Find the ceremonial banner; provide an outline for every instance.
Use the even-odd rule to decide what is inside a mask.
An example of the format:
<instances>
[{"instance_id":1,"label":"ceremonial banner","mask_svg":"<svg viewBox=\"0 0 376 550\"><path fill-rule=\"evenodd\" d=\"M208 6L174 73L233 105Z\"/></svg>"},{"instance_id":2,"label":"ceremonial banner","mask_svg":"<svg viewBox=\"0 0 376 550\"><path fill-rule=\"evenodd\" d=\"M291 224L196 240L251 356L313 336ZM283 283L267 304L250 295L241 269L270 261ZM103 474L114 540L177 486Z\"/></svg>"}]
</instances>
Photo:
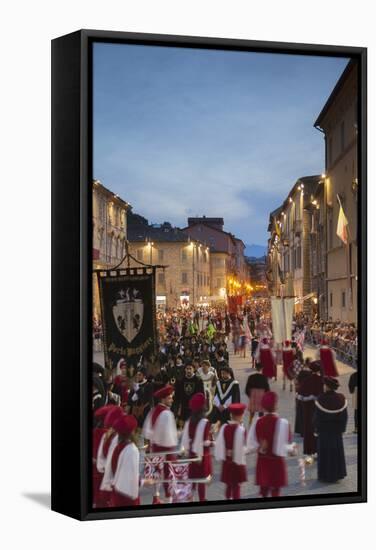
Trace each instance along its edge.
<instances>
[{"instance_id":1,"label":"ceremonial banner","mask_svg":"<svg viewBox=\"0 0 376 550\"><path fill-rule=\"evenodd\" d=\"M281 298L271 297L271 308L272 316L273 336L274 342L282 344L286 339L291 341L292 333L292 324L295 299L293 298Z\"/></svg>"},{"instance_id":2,"label":"ceremonial banner","mask_svg":"<svg viewBox=\"0 0 376 550\"><path fill-rule=\"evenodd\" d=\"M189 477L189 463L179 464L169 463L170 474L172 479L169 485L169 490L171 493L173 498L173 502L188 502L193 499L192 490L192 482L188 481Z\"/></svg>"},{"instance_id":3,"label":"ceremonial banner","mask_svg":"<svg viewBox=\"0 0 376 550\"><path fill-rule=\"evenodd\" d=\"M52 41L52 214L53 246L52 269L52 476L51 505L53 510L81 520L284 507L366 501L367 372L366 153L366 48L195 37L83 30L66 34ZM279 451L277 467L268 458L274 447L269 441L251 461L238 458L238 439L224 426L228 446L225 463L210 468L219 433L197 420L227 420L227 411L215 411L210 364L223 355L234 379L246 376L251 412L261 386L273 390L263 401L264 410L273 410L278 398L285 427L278 442L285 448L288 434L304 432L307 416L315 415L317 440L307 436L296 457ZM298 372L306 334L309 348L329 332L342 336L338 351L350 378L306 407L296 407L292 385L285 380ZM282 152L311 151L316 128L324 139L317 146L322 171L297 168L296 155ZM189 438L182 446L180 427L187 408L192 410ZM209 360L200 370L203 386L195 386L187 367ZM284 340L293 338L298 362L290 365L293 353L283 353ZM261 444L267 434L267 417L259 416L256 425ZM358 397L356 410L345 405L352 390ZM251 164L239 161L239 151L252 152ZM276 360L259 349L265 338ZM231 147L224 148L217 135L229 136ZM245 353L234 352L233 345L240 337ZM220 401L227 383L225 377L218 387ZM252 121L252 144L249 125L239 125L239 120ZM273 115L265 124L265 116L272 104ZM297 470L285 480L284 469ZM252 335L252 356L247 350ZM181 542L172 536L170 546ZM112 470L111 488L106 481ZM284 169L281 175L281 149Z\"/></svg>"},{"instance_id":4,"label":"ceremonial banner","mask_svg":"<svg viewBox=\"0 0 376 550\"><path fill-rule=\"evenodd\" d=\"M291 340L292 334L292 324L294 311L295 299L293 298L284 298L283 301L284 316L285 324L285 339L290 340Z\"/></svg>"},{"instance_id":5,"label":"ceremonial banner","mask_svg":"<svg viewBox=\"0 0 376 550\"><path fill-rule=\"evenodd\" d=\"M285 324L285 320L283 308L283 299L274 297L271 297L271 309L272 319L273 339L276 344L281 343L285 340L284 336L285 330L284 326Z\"/></svg>"},{"instance_id":6,"label":"ceremonial banner","mask_svg":"<svg viewBox=\"0 0 376 550\"><path fill-rule=\"evenodd\" d=\"M130 359L133 363L137 362L141 355L146 355L155 351L156 334L155 313L155 289L153 273L148 273L143 269L143 273L138 275L137 270L131 270L125 275L109 275L103 276L98 272L99 290L102 316L105 364L108 369L114 369L121 358Z\"/></svg>"},{"instance_id":7,"label":"ceremonial banner","mask_svg":"<svg viewBox=\"0 0 376 550\"><path fill-rule=\"evenodd\" d=\"M148 480L152 479L155 480L159 480L163 478L163 468L166 456L162 455L153 455L149 457L145 454L145 459L144 472L143 477Z\"/></svg>"}]
</instances>

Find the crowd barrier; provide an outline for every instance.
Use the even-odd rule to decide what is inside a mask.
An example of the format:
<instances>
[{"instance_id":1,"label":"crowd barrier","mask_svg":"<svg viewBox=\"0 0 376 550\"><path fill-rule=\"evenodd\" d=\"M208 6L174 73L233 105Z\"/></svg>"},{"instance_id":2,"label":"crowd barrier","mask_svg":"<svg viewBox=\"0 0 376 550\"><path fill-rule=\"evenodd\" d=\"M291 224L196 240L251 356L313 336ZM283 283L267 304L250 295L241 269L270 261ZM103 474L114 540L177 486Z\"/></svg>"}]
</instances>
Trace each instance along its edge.
<instances>
[{"instance_id":1,"label":"crowd barrier","mask_svg":"<svg viewBox=\"0 0 376 550\"><path fill-rule=\"evenodd\" d=\"M320 330L310 329L306 328L305 335L305 340L306 342L316 346L320 344L322 340L326 340L328 344L336 353L337 359L355 368L357 367L357 363L358 347L356 342L347 340L339 336L333 336Z\"/></svg>"}]
</instances>

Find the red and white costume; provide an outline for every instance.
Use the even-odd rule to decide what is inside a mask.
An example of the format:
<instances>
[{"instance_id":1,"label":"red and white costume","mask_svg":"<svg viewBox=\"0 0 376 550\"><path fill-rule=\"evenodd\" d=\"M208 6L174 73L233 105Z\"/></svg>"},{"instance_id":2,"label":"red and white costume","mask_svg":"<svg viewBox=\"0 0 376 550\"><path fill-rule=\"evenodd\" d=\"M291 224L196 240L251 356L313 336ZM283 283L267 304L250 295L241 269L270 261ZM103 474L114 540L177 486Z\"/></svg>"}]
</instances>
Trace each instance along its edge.
<instances>
[{"instance_id":1,"label":"red and white costume","mask_svg":"<svg viewBox=\"0 0 376 550\"><path fill-rule=\"evenodd\" d=\"M262 367L262 374L268 378L272 378L276 376L276 365L275 356L273 352L268 343L265 337L260 344L256 354L256 361L261 363Z\"/></svg>"},{"instance_id":2,"label":"red and white costume","mask_svg":"<svg viewBox=\"0 0 376 550\"><path fill-rule=\"evenodd\" d=\"M222 462L221 481L226 484L226 499L240 499L240 483L247 481L246 458L246 432L244 426L236 421L231 420L229 423L222 426L215 443L215 459Z\"/></svg>"},{"instance_id":3,"label":"red and white costume","mask_svg":"<svg viewBox=\"0 0 376 550\"><path fill-rule=\"evenodd\" d=\"M266 497L270 494L273 496L279 496L281 487L287 485L288 480L285 459L288 453L291 440L291 434L289 424L287 420L279 417L274 411L277 400L277 395L273 392L268 392L263 396L262 404L266 414L258 419L251 428L248 438L248 448L257 448L258 454L256 468L256 477L255 484L260 486L260 495Z\"/></svg>"},{"instance_id":4,"label":"red and white costume","mask_svg":"<svg viewBox=\"0 0 376 550\"><path fill-rule=\"evenodd\" d=\"M98 425L93 429L92 442L92 475L93 489L92 496L94 509L102 505L101 501L100 488L103 476L103 472L99 471L97 467L97 459L99 446L107 429L103 425L103 420L106 416L115 406L107 405L96 410L94 414L95 419L102 424L102 425Z\"/></svg>"},{"instance_id":5,"label":"red and white costume","mask_svg":"<svg viewBox=\"0 0 376 550\"><path fill-rule=\"evenodd\" d=\"M202 418L193 416L185 422L181 443L182 448L189 453L189 458L195 459L199 457L200 461L190 463L189 468L189 479L202 479L212 475L212 460L210 452L210 448L213 443L210 430L210 424L207 418ZM204 414L206 402L206 396L202 393L195 393L189 401L189 407L192 413ZM198 492L200 501L206 501L206 488L204 483L198 483Z\"/></svg>"},{"instance_id":6,"label":"red and white costume","mask_svg":"<svg viewBox=\"0 0 376 550\"><path fill-rule=\"evenodd\" d=\"M324 376L333 377L338 377L339 375L336 364L335 355L333 350L328 346L325 341L320 348L320 360L322 369Z\"/></svg>"},{"instance_id":7,"label":"red and white costume","mask_svg":"<svg viewBox=\"0 0 376 550\"><path fill-rule=\"evenodd\" d=\"M118 443L118 434L114 433L106 440L102 448L102 454L104 458L104 468L102 481L100 487L100 491L103 492L111 493L112 489L114 474L112 467L112 456L115 449ZM110 493L107 498L110 499ZM101 466L103 463L101 461ZM109 506L109 500L108 503Z\"/></svg>"},{"instance_id":8,"label":"red and white costume","mask_svg":"<svg viewBox=\"0 0 376 550\"><path fill-rule=\"evenodd\" d=\"M112 482L113 490L110 503L110 507L133 506L139 505L139 487L140 483L139 476L139 451L134 443L124 438L128 437L138 426L137 419L130 414L119 419L114 425L114 429L118 431L119 435L122 439L117 445L113 452L111 460L111 468L114 473Z\"/></svg>"},{"instance_id":9,"label":"red and white costume","mask_svg":"<svg viewBox=\"0 0 376 550\"><path fill-rule=\"evenodd\" d=\"M177 431L175 418L169 407L159 402L148 414L145 420L142 433L144 438L149 440L151 445L151 453L161 452L176 451L178 443ZM170 478L170 472L168 464L164 464L164 479ZM171 497L167 482L164 486L166 497ZM174 460L174 454L166 454L166 460ZM165 389L163 388L153 395L155 396L161 392Z\"/></svg>"},{"instance_id":10,"label":"red and white costume","mask_svg":"<svg viewBox=\"0 0 376 550\"><path fill-rule=\"evenodd\" d=\"M151 442L152 447L151 452L175 450L175 452L178 442L176 423L175 418L170 408L160 402L150 411L145 420L143 427L143 436Z\"/></svg>"},{"instance_id":11,"label":"red and white costume","mask_svg":"<svg viewBox=\"0 0 376 550\"><path fill-rule=\"evenodd\" d=\"M97 498L96 507L99 508L108 507L110 504L110 498L112 489L111 484L112 471L110 468L110 463L111 457L118 440L116 432L108 433L110 429L118 418L124 414L121 408L113 405L105 417L104 422L105 433L101 437L98 447L96 459L96 467L101 478L96 498Z\"/></svg>"},{"instance_id":12,"label":"red and white costume","mask_svg":"<svg viewBox=\"0 0 376 550\"><path fill-rule=\"evenodd\" d=\"M283 372L284 376L290 380L292 379L291 374L292 376L292 367L295 356L294 351L291 347L290 341L285 341L285 344L282 351Z\"/></svg>"}]
</instances>

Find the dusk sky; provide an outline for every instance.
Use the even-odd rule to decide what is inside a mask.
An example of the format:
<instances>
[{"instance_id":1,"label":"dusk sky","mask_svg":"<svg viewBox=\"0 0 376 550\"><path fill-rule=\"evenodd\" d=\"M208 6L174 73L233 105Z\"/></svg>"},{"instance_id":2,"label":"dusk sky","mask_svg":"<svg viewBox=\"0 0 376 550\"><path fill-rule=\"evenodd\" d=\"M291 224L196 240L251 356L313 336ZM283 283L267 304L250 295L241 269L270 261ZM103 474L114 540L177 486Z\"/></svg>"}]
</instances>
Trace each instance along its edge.
<instances>
[{"instance_id":1,"label":"dusk sky","mask_svg":"<svg viewBox=\"0 0 376 550\"><path fill-rule=\"evenodd\" d=\"M297 179L302 176L320 174L324 169L324 138L313 124L347 63L348 59L288 55L140 46L98 43L94 45L94 177L133 206L134 211L143 215L152 223L167 221L184 228L188 216L222 216L225 221L225 229L232 232L247 244L266 245L269 213L279 206Z\"/></svg>"}]
</instances>

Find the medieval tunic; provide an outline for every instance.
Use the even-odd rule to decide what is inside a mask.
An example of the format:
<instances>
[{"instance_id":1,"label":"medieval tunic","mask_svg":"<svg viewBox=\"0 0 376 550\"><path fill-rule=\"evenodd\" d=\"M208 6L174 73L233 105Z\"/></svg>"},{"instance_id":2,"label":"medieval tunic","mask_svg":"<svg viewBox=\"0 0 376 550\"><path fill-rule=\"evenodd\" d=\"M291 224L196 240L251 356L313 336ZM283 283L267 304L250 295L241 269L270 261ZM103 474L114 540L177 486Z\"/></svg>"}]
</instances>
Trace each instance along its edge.
<instances>
[{"instance_id":1,"label":"medieval tunic","mask_svg":"<svg viewBox=\"0 0 376 550\"><path fill-rule=\"evenodd\" d=\"M194 422L190 418L185 424L182 437L182 447L189 452L189 458L200 458L200 462L192 462L189 466L189 478L194 479L198 479L205 478L212 474L212 462L210 450L212 443L210 432L210 423L206 418L202 418L198 422Z\"/></svg>"},{"instance_id":2,"label":"medieval tunic","mask_svg":"<svg viewBox=\"0 0 376 550\"><path fill-rule=\"evenodd\" d=\"M93 492L93 503L94 507L98 507L101 505L100 498L100 485L102 481L103 476L103 472L98 471L97 466L97 461L98 451L101 440L103 436L107 430L104 428L97 427L93 429L92 452L92 470Z\"/></svg>"},{"instance_id":3,"label":"medieval tunic","mask_svg":"<svg viewBox=\"0 0 376 550\"><path fill-rule=\"evenodd\" d=\"M287 455L288 446L291 440L291 436L288 421L281 418L275 413L268 413L258 419L254 427L255 435L255 439L258 445L258 454L256 468L256 485L265 488L277 489L287 485L287 471L284 457Z\"/></svg>"},{"instance_id":4,"label":"medieval tunic","mask_svg":"<svg viewBox=\"0 0 376 550\"><path fill-rule=\"evenodd\" d=\"M150 411L145 420L143 428L143 436L150 441L151 447L151 452L160 452L175 451L178 444L178 439L175 418L171 410L166 405L159 403ZM166 479L170 476L170 472L168 464L163 464L164 478ZM170 496L167 482L165 485L165 490L166 496ZM174 458L174 454L168 454L165 460L171 460Z\"/></svg>"},{"instance_id":5,"label":"medieval tunic","mask_svg":"<svg viewBox=\"0 0 376 550\"><path fill-rule=\"evenodd\" d=\"M128 401L129 390L130 380L125 376L121 375L117 375L114 379L112 392L120 396L120 401L122 406L126 405Z\"/></svg>"},{"instance_id":6,"label":"medieval tunic","mask_svg":"<svg viewBox=\"0 0 376 550\"><path fill-rule=\"evenodd\" d=\"M283 368L283 372L284 376L290 380L292 380L292 373L291 369L293 364L295 353L294 355L294 350L290 347L285 347L287 348L283 348L282 355Z\"/></svg>"},{"instance_id":7,"label":"medieval tunic","mask_svg":"<svg viewBox=\"0 0 376 550\"><path fill-rule=\"evenodd\" d=\"M97 466L99 472L103 472L103 476L100 487L99 498L101 502L101 507L106 507L110 505L110 499L111 495L113 478L112 463L111 461L114 450L118 443L118 434L114 433L106 438L107 433L103 436L98 449Z\"/></svg>"},{"instance_id":8,"label":"medieval tunic","mask_svg":"<svg viewBox=\"0 0 376 550\"><path fill-rule=\"evenodd\" d=\"M348 418L347 406L347 402L343 394L336 393L335 391L329 391L320 395L315 403L316 407L314 417L314 426L318 436L317 440L318 466L318 480L325 482L334 482L344 478L347 474L342 434L345 432Z\"/></svg>"},{"instance_id":9,"label":"medieval tunic","mask_svg":"<svg viewBox=\"0 0 376 550\"><path fill-rule=\"evenodd\" d=\"M194 375L191 377L184 376L184 378L177 384L175 397L177 410L179 413L179 418L185 421L189 418L190 414L190 410L188 405L189 401L194 394L199 393L204 393L204 387L202 379L196 375Z\"/></svg>"},{"instance_id":10,"label":"medieval tunic","mask_svg":"<svg viewBox=\"0 0 376 550\"><path fill-rule=\"evenodd\" d=\"M260 373L255 370L255 371L250 374L247 381L245 391L246 394L249 398L248 410L252 414L262 410L261 403L262 397L266 391L270 390L268 379L264 375Z\"/></svg>"},{"instance_id":11,"label":"medieval tunic","mask_svg":"<svg viewBox=\"0 0 376 550\"><path fill-rule=\"evenodd\" d=\"M323 391L323 384L322 377L318 374L312 373L303 380L299 387L299 391L297 398L301 403L303 422L303 436L304 440L303 445L303 453L309 455L316 454L316 437L314 436L313 417L315 410L315 401Z\"/></svg>"},{"instance_id":12,"label":"medieval tunic","mask_svg":"<svg viewBox=\"0 0 376 550\"><path fill-rule=\"evenodd\" d=\"M113 483L113 491L111 496L110 507L133 506L139 505L139 451L133 442L124 442L117 445L112 455L112 471L114 472Z\"/></svg>"},{"instance_id":13,"label":"medieval tunic","mask_svg":"<svg viewBox=\"0 0 376 550\"><path fill-rule=\"evenodd\" d=\"M229 418L229 414L227 410L228 406L234 403L240 402L240 394L239 383L235 380L230 379L228 380L221 380L217 382L216 387L213 403L216 408L216 414L212 416L214 416L213 421L215 422L219 420L223 423L227 422ZM219 411L218 406L224 407L224 411Z\"/></svg>"},{"instance_id":14,"label":"medieval tunic","mask_svg":"<svg viewBox=\"0 0 376 550\"><path fill-rule=\"evenodd\" d=\"M143 424L147 415L150 411L152 405L153 399L153 386L151 382L145 380L142 382L134 385L133 389L129 392L128 404L130 407L130 413L134 415L137 418L139 426L142 427Z\"/></svg>"},{"instance_id":15,"label":"medieval tunic","mask_svg":"<svg viewBox=\"0 0 376 550\"><path fill-rule=\"evenodd\" d=\"M333 350L324 344L320 349L320 360L322 369L324 376L333 377L338 377L339 375L336 364L335 357Z\"/></svg>"},{"instance_id":16,"label":"medieval tunic","mask_svg":"<svg viewBox=\"0 0 376 550\"><path fill-rule=\"evenodd\" d=\"M256 355L256 361L260 362L262 366L262 374L268 378L272 378L276 376L276 369L275 358L273 353L269 345L261 343L259 347L258 351Z\"/></svg>"},{"instance_id":17,"label":"medieval tunic","mask_svg":"<svg viewBox=\"0 0 376 550\"><path fill-rule=\"evenodd\" d=\"M211 366L206 374L201 367L197 371L197 375L201 378L204 388L204 394L206 398L206 414L210 414L213 405L213 401L216 383L217 381L217 377L215 369Z\"/></svg>"},{"instance_id":18,"label":"medieval tunic","mask_svg":"<svg viewBox=\"0 0 376 550\"><path fill-rule=\"evenodd\" d=\"M240 483L247 481L247 476L245 452L245 438L246 434L244 426L231 420L229 423L222 426L218 435L215 445L215 459L222 462L221 481L227 485L227 489L226 494L227 498L240 498Z\"/></svg>"},{"instance_id":19,"label":"medieval tunic","mask_svg":"<svg viewBox=\"0 0 376 550\"><path fill-rule=\"evenodd\" d=\"M304 431L303 407L302 402L299 398L300 387L304 380L311 375L311 371L307 368L303 368L298 374L296 378L296 398L295 402L296 406L295 413L295 423L294 432L302 436Z\"/></svg>"}]
</instances>

